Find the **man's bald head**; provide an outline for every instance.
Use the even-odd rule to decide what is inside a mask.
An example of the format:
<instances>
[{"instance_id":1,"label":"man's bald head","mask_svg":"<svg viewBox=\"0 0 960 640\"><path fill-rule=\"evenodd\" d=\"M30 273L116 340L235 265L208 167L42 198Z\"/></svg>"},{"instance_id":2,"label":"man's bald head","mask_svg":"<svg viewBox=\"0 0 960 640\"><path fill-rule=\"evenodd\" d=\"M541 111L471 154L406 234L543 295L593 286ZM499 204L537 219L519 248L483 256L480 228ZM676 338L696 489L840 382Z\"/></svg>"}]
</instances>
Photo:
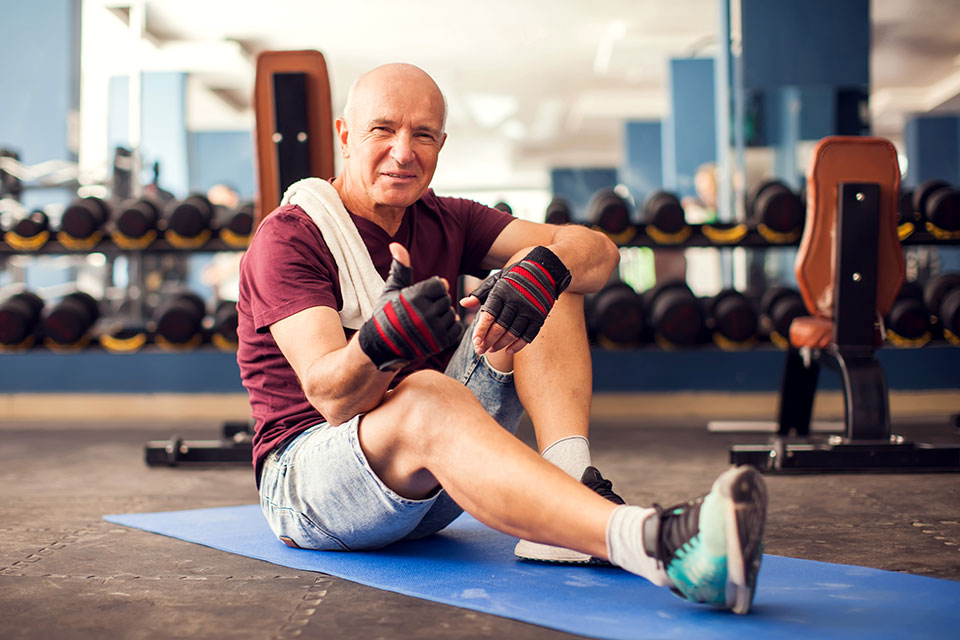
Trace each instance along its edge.
<instances>
[{"instance_id":1,"label":"man's bald head","mask_svg":"<svg viewBox=\"0 0 960 640\"><path fill-rule=\"evenodd\" d=\"M355 106L358 101L362 101L368 92L380 93L391 90L412 91L423 91L433 93L439 100L442 107L442 123L444 131L447 112L447 103L444 95L432 77L420 68L411 64L401 63L390 63L375 68L357 78L349 89L343 114L348 126L355 126L354 116L356 111Z\"/></svg>"}]
</instances>

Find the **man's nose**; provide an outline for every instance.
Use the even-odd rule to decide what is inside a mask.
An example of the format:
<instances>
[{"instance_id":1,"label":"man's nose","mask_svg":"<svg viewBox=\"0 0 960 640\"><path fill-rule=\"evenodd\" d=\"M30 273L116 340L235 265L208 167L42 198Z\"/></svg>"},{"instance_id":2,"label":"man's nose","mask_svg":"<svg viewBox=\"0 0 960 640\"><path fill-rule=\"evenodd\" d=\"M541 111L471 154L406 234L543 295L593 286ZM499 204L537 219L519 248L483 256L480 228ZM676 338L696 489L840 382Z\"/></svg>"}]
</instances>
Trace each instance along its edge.
<instances>
[{"instance_id":1,"label":"man's nose","mask_svg":"<svg viewBox=\"0 0 960 640\"><path fill-rule=\"evenodd\" d=\"M408 134L401 132L394 138L390 156L399 164L404 165L413 162L415 156L413 152L412 139Z\"/></svg>"}]
</instances>

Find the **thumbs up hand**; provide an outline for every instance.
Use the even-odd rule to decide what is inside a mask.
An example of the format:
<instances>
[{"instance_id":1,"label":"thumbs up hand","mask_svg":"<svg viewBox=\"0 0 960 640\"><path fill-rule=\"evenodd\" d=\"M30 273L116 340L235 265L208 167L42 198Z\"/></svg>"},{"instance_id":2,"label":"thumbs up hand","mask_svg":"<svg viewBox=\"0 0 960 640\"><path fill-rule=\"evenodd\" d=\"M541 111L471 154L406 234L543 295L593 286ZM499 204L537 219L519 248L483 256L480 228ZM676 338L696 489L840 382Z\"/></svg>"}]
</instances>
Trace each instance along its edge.
<instances>
[{"instance_id":1,"label":"thumbs up hand","mask_svg":"<svg viewBox=\"0 0 960 640\"><path fill-rule=\"evenodd\" d=\"M374 315L360 327L358 338L361 348L379 370L397 370L411 361L438 353L458 343L462 333L448 291L448 283L436 276L414 284L409 254L403 246L392 242L390 249L393 260L383 291L374 308Z\"/></svg>"}]
</instances>

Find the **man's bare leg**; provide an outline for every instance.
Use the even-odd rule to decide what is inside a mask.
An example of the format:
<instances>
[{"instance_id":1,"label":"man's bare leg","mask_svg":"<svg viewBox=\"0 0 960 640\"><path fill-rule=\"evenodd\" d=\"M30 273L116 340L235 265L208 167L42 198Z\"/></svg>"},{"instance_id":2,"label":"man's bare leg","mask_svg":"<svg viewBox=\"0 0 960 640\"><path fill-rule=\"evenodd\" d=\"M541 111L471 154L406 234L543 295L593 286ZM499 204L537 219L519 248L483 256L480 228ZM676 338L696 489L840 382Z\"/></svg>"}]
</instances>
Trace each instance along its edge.
<instances>
[{"instance_id":1,"label":"man's bare leg","mask_svg":"<svg viewBox=\"0 0 960 640\"><path fill-rule=\"evenodd\" d=\"M363 417L359 431L360 443L373 469L385 484L402 496L416 500L431 495L440 484L458 504L482 522L505 533L540 542L572 548L599 558L607 559L606 538L607 523L616 505L604 499L543 459L496 423L464 386L440 373L424 371L413 374L398 385L380 406Z\"/></svg>"}]
</instances>

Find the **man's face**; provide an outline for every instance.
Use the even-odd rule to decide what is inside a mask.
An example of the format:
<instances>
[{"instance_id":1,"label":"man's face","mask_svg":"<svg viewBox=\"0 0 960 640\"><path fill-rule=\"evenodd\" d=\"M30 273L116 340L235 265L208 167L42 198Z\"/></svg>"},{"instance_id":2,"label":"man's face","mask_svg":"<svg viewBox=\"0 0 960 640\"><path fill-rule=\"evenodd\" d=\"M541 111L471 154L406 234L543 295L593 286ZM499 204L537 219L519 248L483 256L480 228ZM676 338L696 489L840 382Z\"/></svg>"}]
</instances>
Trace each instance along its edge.
<instances>
[{"instance_id":1,"label":"man's face","mask_svg":"<svg viewBox=\"0 0 960 640\"><path fill-rule=\"evenodd\" d=\"M373 78L357 89L351 122L337 121L338 131L346 166L363 187L362 197L368 206L407 207L418 199L429 186L436 168L438 156L446 137L442 130L444 113L442 97L434 85L416 77L395 76L383 78Z\"/></svg>"}]
</instances>

